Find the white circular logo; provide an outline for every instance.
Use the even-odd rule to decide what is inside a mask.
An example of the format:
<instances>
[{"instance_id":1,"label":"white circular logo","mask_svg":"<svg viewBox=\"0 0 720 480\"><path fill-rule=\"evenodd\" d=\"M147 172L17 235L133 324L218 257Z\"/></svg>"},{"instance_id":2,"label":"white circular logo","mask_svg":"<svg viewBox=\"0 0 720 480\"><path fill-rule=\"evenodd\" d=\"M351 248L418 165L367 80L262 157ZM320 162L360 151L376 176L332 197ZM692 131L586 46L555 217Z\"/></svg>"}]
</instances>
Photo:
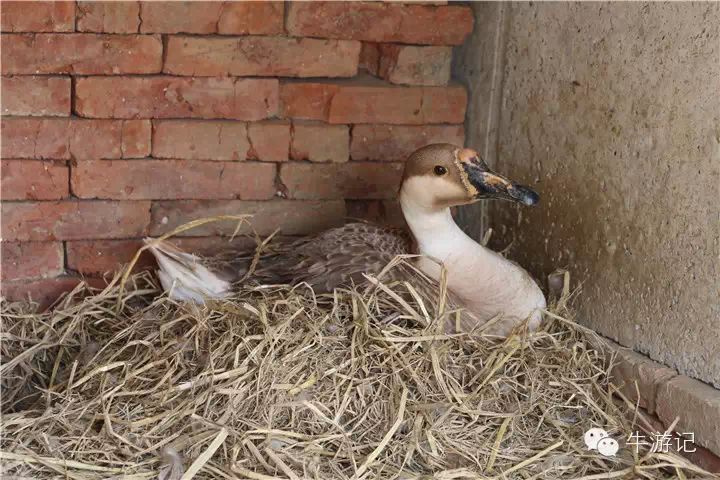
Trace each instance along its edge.
<instances>
[{"instance_id":1,"label":"white circular logo","mask_svg":"<svg viewBox=\"0 0 720 480\"><path fill-rule=\"evenodd\" d=\"M607 457L614 456L618 452L619 448L619 444L615 439L611 438L603 438L598 442L597 447L598 452L602 455Z\"/></svg>"},{"instance_id":2,"label":"white circular logo","mask_svg":"<svg viewBox=\"0 0 720 480\"><path fill-rule=\"evenodd\" d=\"M608 437L608 433L604 429L600 428L590 428L584 435L584 441L588 449L593 450L597 449L598 443L604 438Z\"/></svg>"}]
</instances>

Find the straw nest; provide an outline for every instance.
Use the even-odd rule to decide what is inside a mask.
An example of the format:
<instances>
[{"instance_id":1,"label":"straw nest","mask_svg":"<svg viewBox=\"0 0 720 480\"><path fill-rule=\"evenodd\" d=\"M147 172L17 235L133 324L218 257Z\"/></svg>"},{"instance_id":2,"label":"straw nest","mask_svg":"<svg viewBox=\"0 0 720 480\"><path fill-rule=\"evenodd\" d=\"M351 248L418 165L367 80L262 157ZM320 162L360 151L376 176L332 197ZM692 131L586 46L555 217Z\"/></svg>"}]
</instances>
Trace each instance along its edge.
<instances>
[{"instance_id":1,"label":"straw nest","mask_svg":"<svg viewBox=\"0 0 720 480\"><path fill-rule=\"evenodd\" d=\"M232 298L202 306L179 304L161 294L155 279L147 272L128 276L123 286L118 276L101 292L81 285L49 312L34 313L29 305L3 302L2 383L3 435L0 456L4 475L28 478L127 479L233 478L402 479L707 478L708 474L677 455L622 447L629 434L644 427L642 415L613 398L614 389L607 379L611 361L598 346L600 339L567 318L565 302L551 309L540 331L530 336L521 329L507 340L478 336L441 334L441 324L457 311L447 304L443 286L432 285L400 257L387 268L405 268L405 280L384 283L384 274L365 285L319 297L306 287L245 285ZM622 444L617 457L604 457L584 447L583 432L599 425Z\"/></svg>"}]
</instances>

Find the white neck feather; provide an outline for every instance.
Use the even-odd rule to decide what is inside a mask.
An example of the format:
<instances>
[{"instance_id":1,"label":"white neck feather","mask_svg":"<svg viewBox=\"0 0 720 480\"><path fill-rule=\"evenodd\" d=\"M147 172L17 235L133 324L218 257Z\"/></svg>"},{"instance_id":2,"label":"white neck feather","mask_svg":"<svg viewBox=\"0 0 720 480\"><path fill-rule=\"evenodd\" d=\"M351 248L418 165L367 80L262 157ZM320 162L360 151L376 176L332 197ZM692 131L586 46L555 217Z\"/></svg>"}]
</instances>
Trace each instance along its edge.
<instances>
[{"instance_id":1,"label":"white neck feather","mask_svg":"<svg viewBox=\"0 0 720 480\"><path fill-rule=\"evenodd\" d=\"M439 208L424 203L415 186L400 191L401 207L406 220L417 242L420 253L442 263L448 273L448 288L479 318L486 321L500 313L507 319L498 332L505 334L515 325L531 316L531 327L536 327L540 318L539 308L545 308L545 298L538 286L522 268L493 251L476 242L462 231L453 219L449 208ZM439 280L441 268L437 263L427 258L421 258L418 265L427 275Z\"/></svg>"},{"instance_id":2,"label":"white neck feather","mask_svg":"<svg viewBox=\"0 0 720 480\"><path fill-rule=\"evenodd\" d=\"M415 200L412 196L401 192L400 199L401 207L405 218L418 244L420 253L445 263L455 257L463 257L469 260L478 261L489 264L486 267L495 267L499 257L495 252L480 245L463 232L453 219L449 208L435 208L431 206L426 206Z\"/></svg>"}]
</instances>

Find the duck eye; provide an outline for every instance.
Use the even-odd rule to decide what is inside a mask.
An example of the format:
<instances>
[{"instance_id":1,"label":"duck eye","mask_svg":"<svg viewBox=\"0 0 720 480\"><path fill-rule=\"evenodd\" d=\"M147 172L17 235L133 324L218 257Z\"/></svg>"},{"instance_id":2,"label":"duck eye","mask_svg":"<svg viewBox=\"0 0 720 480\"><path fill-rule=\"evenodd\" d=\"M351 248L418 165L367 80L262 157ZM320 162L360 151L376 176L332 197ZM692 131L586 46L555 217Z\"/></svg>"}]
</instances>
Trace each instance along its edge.
<instances>
[{"instance_id":1,"label":"duck eye","mask_svg":"<svg viewBox=\"0 0 720 480\"><path fill-rule=\"evenodd\" d=\"M434 167L434 172L437 176L441 176L446 174L447 173L447 169L444 167L439 165Z\"/></svg>"}]
</instances>

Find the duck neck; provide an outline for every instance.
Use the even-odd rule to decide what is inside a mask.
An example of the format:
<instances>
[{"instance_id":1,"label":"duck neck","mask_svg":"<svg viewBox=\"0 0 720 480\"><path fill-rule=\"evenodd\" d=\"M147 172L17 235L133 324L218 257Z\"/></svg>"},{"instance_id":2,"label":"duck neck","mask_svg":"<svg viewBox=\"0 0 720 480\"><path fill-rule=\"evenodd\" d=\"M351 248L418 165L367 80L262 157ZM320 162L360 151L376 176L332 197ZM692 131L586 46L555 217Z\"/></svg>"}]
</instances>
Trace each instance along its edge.
<instances>
[{"instance_id":1,"label":"duck neck","mask_svg":"<svg viewBox=\"0 0 720 480\"><path fill-rule=\"evenodd\" d=\"M405 195L401 192L400 199L401 207L407 223L414 236L421 254L434 258L445 263L447 268L451 268L447 261L456 258L464 258L474 263L479 262L483 263L495 260L496 254L490 250L480 245L464 233L454 221L449 208L430 207L417 202L409 195Z\"/></svg>"}]
</instances>

